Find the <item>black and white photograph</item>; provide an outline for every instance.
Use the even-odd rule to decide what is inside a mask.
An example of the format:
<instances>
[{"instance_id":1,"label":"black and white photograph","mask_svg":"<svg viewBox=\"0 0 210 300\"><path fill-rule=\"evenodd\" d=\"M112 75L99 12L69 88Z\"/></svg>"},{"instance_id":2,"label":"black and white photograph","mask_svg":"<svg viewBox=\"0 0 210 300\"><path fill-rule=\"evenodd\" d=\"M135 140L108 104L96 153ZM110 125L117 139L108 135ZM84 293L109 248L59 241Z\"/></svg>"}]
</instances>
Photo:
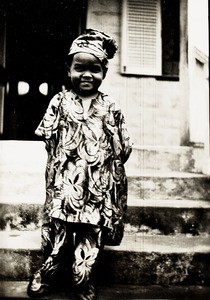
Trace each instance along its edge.
<instances>
[{"instance_id":1,"label":"black and white photograph","mask_svg":"<svg viewBox=\"0 0 210 300\"><path fill-rule=\"evenodd\" d=\"M139 300L143 299L180 300L210 300L210 111L209 86L209 0L1 0L0 5L0 299L81 300Z\"/></svg>"}]
</instances>

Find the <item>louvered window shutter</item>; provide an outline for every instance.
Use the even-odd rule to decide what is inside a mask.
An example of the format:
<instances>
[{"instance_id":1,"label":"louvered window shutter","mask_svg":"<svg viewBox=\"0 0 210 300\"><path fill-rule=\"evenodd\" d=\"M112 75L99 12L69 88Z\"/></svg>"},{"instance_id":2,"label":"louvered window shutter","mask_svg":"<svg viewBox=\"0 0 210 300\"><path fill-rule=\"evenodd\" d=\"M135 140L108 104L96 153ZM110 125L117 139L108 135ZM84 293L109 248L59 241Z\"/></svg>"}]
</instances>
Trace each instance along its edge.
<instances>
[{"instance_id":1,"label":"louvered window shutter","mask_svg":"<svg viewBox=\"0 0 210 300\"><path fill-rule=\"evenodd\" d=\"M122 65L121 72L127 74L157 75L161 75L161 68L162 64L161 60L162 56L161 49L161 11L160 0L124 0L123 3L122 26Z\"/></svg>"}]
</instances>

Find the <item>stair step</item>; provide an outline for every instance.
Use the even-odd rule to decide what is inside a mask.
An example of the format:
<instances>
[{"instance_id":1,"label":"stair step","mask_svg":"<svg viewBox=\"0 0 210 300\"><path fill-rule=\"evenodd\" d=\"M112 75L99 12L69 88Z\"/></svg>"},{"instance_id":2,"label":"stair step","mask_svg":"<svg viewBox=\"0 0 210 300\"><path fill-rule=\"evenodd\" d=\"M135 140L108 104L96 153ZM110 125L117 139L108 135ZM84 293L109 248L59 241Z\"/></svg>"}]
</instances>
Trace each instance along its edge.
<instances>
[{"instance_id":1,"label":"stair step","mask_svg":"<svg viewBox=\"0 0 210 300\"><path fill-rule=\"evenodd\" d=\"M210 199L210 177L199 174L175 172L151 172L143 170L137 170L131 174L128 174L128 193L131 198L150 199L171 199L175 200L180 199L186 199L190 200L192 199L203 200ZM45 198L45 183L44 172L22 172L13 170L9 172L0 172L0 193L1 203L21 203L25 202L36 203L43 203Z\"/></svg>"},{"instance_id":2,"label":"stair step","mask_svg":"<svg viewBox=\"0 0 210 300\"><path fill-rule=\"evenodd\" d=\"M131 198L150 199L169 199L173 200L180 199L185 199L192 200L190 199L205 200L210 199L210 177L205 175L189 173L173 172L165 173L167 172L145 172L142 170L137 173L128 176L128 193Z\"/></svg>"},{"instance_id":3,"label":"stair step","mask_svg":"<svg viewBox=\"0 0 210 300\"><path fill-rule=\"evenodd\" d=\"M98 295L97 299L99 300L134 299L184 299L199 300L208 299L210 295L210 287L196 286L168 286L167 288L162 286L152 285L148 286L128 285L111 284L109 285L100 285L98 289ZM3 299L19 299L17 300L29 299L26 293L28 282L26 281L0 281L0 298ZM54 299L56 300L67 299L65 292L61 292L47 296L47 299Z\"/></svg>"},{"instance_id":4,"label":"stair step","mask_svg":"<svg viewBox=\"0 0 210 300\"><path fill-rule=\"evenodd\" d=\"M173 201L170 201L170 199L143 199L133 198L128 195L128 206L145 207L153 207L158 208L156 207L175 208L192 208L197 209L195 208L209 209L210 207L210 203L209 199L205 200L189 199L173 199Z\"/></svg>"},{"instance_id":5,"label":"stair step","mask_svg":"<svg viewBox=\"0 0 210 300\"><path fill-rule=\"evenodd\" d=\"M45 183L44 170L41 172L40 170L33 173L33 168L30 172L28 171L24 170L19 171L14 169L13 171L2 171L1 169L0 176L0 198L1 203L43 203L45 198Z\"/></svg>"},{"instance_id":6,"label":"stair step","mask_svg":"<svg viewBox=\"0 0 210 300\"><path fill-rule=\"evenodd\" d=\"M210 252L210 236L208 235L204 236L178 235L177 236L173 235L168 236L160 235L155 236L151 235L139 234L132 234L126 233L124 237L120 246L107 246L105 248L120 251L133 251L142 252L146 251L150 252L156 251L161 253L165 253L198 252ZM11 230L9 231L0 231L0 249L26 249L39 250L41 243L41 235L40 230L26 231Z\"/></svg>"},{"instance_id":7,"label":"stair step","mask_svg":"<svg viewBox=\"0 0 210 300\"><path fill-rule=\"evenodd\" d=\"M138 145L134 145L129 161L126 165L128 171L135 169L144 169L159 170L176 171L193 172L198 173L202 171L204 160L204 151L202 147L198 148L181 146ZM0 141L0 168L5 170L12 167L17 170L29 170L29 166L34 170L42 169L46 162L46 152L44 142L40 141L16 141Z\"/></svg>"},{"instance_id":8,"label":"stair step","mask_svg":"<svg viewBox=\"0 0 210 300\"><path fill-rule=\"evenodd\" d=\"M210 222L210 201L178 199L172 200L169 199L137 199L129 197L128 200L128 207L126 215L126 231L135 233L142 232L156 234L177 234L181 233L197 235L210 234L210 230L209 226Z\"/></svg>"},{"instance_id":9,"label":"stair step","mask_svg":"<svg viewBox=\"0 0 210 300\"><path fill-rule=\"evenodd\" d=\"M128 203L128 207L125 220L126 228L125 228L127 232L134 233L140 232L156 234L166 234L164 235L182 233L195 235L210 234L210 230L209 226L210 220L210 203L206 201L190 200L177 200L172 202L168 199L162 200L151 200L129 199ZM41 227L42 213L43 205L39 204L0 204L0 229L3 230L9 229L28 230L33 230Z\"/></svg>"},{"instance_id":10,"label":"stair step","mask_svg":"<svg viewBox=\"0 0 210 300\"><path fill-rule=\"evenodd\" d=\"M185 299L198 300L209 299L210 293L210 287L198 286L170 286L166 287L154 285L145 286L131 285L127 285L111 284L109 285L100 285L98 289L98 295L97 299L99 300L134 299ZM26 281L0 281L0 298L3 299L19 299L17 300L29 299L26 293L28 282ZM67 299L65 292L61 292L47 296L47 299L54 299L56 300Z\"/></svg>"},{"instance_id":11,"label":"stair step","mask_svg":"<svg viewBox=\"0 0 210 300\"><path fill-rule=\"evenodd\" d=\"M43 203L45 196L45 169L47 157L44 142L38 141L0 141L0 195L1 203L23 203L21 202L30 203Z\"/></svg>"},{"instance_id":12,"label":"stair step","mask_svg":"<svg viewBox=\"0 0 210 300\"><path fill-rule=\"evenodd\" d=\"M202 285L208 285L210 282L209 263L210 259L210 237L187 237L182 235L176 236L155 236L133 235L125 235L120 246L115 247L107 246L102 256L100 264L100 269L104 271L99 274L100 282L107 283L136 284L179 284ZM41 264L43 260L40 248L40 232L38 231L18 232L0 232L0 253L1 257L0 274L0 278L4 280L23 280L29 277Z\"/></svg>"},{"instance_id":13,"label":"stair step","mask_svg":"<svg viewBox=\"0 0 210 300\"><path fill-rule=\"evenodd\" d=\"M196 151L203 151L202 149L196 150L191 147L134 146L133 152L126 166L129 182L129 195L146 199L160 198L187 199L209 199L210 193L210 177L199 174L188 173L191 172L199 172L199 168L183 167L170 167L179 165L178 161L188 165L193 165L197 159ZM47 156L43 142L35 141L0 141L0 194L1 202L22 203L20 202L43 203L45 196L45 180L44 176ZM162 165L159 167L156 166L157 163ZM141 158L136 159L135 155ZM165 164L169 164L168 168ZM182 173L177 171L184 171Z\"/></svg>"},{"instance_id":14,"label":"stair step","mask_svg":"<svg viewBox=\"0 0 210 300\"><path fill-rule=\"evenodd\" d=\"M204 151L202 147L198 148L189 147L183 146L161 146L157 145L153 146L149 145L134 145L128 164L126 166L128 173L134 169L143 169L160 170L169 171L192 172L197 173L201 172L203 167L204 161Z\"/></svg>"},{"instance_id":15,"label":"stair step","mask_svg":"<svg viewBox=\"0 0 210 300\"><path fill-rule=\"evenodd\" d=\"M40 229L37 229L33 231L24 231L14 230L4 231L0 231L0 249L14 249L14 250L18 249L22 249L27 250L27 249L34 250L40 250L41 244L41 234Z\"/></svg>"}]
</instances>

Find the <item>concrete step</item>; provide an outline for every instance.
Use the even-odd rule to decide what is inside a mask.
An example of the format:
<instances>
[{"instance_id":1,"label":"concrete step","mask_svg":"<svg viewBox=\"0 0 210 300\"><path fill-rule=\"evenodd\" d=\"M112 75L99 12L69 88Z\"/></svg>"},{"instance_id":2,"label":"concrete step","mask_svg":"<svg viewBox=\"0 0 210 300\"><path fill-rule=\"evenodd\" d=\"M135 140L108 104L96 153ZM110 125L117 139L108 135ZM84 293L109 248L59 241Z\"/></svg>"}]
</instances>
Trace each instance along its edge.
<instances>
[{"instance_id":1,"label":"concrete step","mask_svg":"<svg viewBox=\"0 0 210 300\"><path fill-rule=\"evenodd\" d=\"M45 180L44 176L47 157L44 144L43 142L35 141L0 141L0 196L1 202L6 202L17 203L19 202L42 203L45 196Z\"/></svg>"},{"instance_id":2,"label":"concrete step","mask_svg":"<svg viewBox=\"0 0 210 300\"><path fill-rule=\"evenodd\" d=\"M19 141L0 141L0 198L1 203L30 203L43 204L45 197L45 183L44 172L46 161L46 153L43 142ZM175 172L160 172L155 169L151 171L142 169L145 165L141 165L139 170L137 160L135 164L135 169L129 167L128 177L129 185L129 197L131 200L135 199L136 203L140 201L145 203L144 206L148 206L148 203L154 202L154 207L159 206L162 200L173 200L173 202L179 200L184 202L198 200L197 203L203 202L201 207L205 207L203 203L210 198L210 177L198 174ZM148 153L164 153L168 155L172 153L177 155L183 158L183 156L189 160L189 154L193 150L188 147L172 147L174 148L159 147L157 150L156 147L143 146L134 148L134 153L140 151L147 157ZM161 157L165 161L167 157ZM139 204L135 205L131 204L131 206L139 206ZM129 160L128 166L132 165ZM190 207L194 207L191 202ZM2 228L1 223L0 228Z\"/></svg>"},{"instance_id":3,"label":"concrete step","mask_svg":"<svg viewBox=\"0 0 210 300\"><path fill-rule=\"evenodd\" d=\"M128 176L128 193L131 198L144 199L169 199L173 200L180 199L187 199L206 200L210 199L210 177L205 175L189 173L173 172L151 172L142 170L140 171L136 171ZM40 172L17 171L0 171L0 198L1 203L25 203L43 203L45 198L45 184L44 171Z\"/></svg>"},{"instance_id":4,"label":"concrete step","mask_svg":"<svg viewBox=\"0 0 210 300\"><path fill-rule=\"evenodd\" d=\"M205 156L203 147L198 148L192 147L179 146L141 145L134 145L132 153L126 166L129 174L134 169L144 169L168 171L193 172L198 173L202 172L204 161L205 163ZM30 166L41 170L46 161L46 152L44 143L40 141L0 141L0 169L5 167L7 168L11 166L16 169L26 169Z\"/></svg>"},{"instance_id":5,"label":"concrete step","mask_svg":"<svg viewBox=\"0 0 210 300\"><path fill-rule=\"evenodd\" d=\"M133 285L127 285L112 284L108 285L100 285L98 289L98 300L110 300L123 299L129 300L150 299L175 299L179 300L184 299L198 300L209 299L210 295L210 287L198 286L170 286L166 287L154 285L145 286ZM26 293L28 282L26 281L0 281L0 299L19 299L17 300L29 299ZM48 297L44 299L53 299L58 300L65 299L69 299L66 294L67 293L61 291L48 296Z\"/></svg>"},{"instance_id":6,"label":"concrete step","mask_svg":"<svg viewBox=\"0 0 210 300\"><path fill-rule=\"evenodd\" d=\"M127 210L125 224L126 224L125 229L127 232L134 233L139 233L143 232L146 234L164 235L175 234L184 234L201 235L210 234L210 230L209 226L210 222L210 207L195 207L196 201L192 201L188 200L187 203L189 206L185 207L176 207L173 202L170 207L164 206L147 206L146 203L144 207L135 203L139 206L129 206ZM170 201L164 200L161 202L168 202ZM201 205L202 201L199 201ZM192 206L190 206L191 202Z\"/></svg>"},{"instance_id":7,"label":"concrete step","mask_svg":"<svg viewBox=\"0 0 210 300\"><path fill-rule=\"evenodd\" d=\"M176 236L149 236L143 234L139 235L125 235L120 246L115 247L107 246L101 258L100 265L100 270L104 270L98 275L100 283L109 284L117 283L120 284L126 284L149 285L157 284L168 285L178 285L182 284L193 285L209 285L210 281L210 240L209 236L201 236L203 237L182 235ZM0 280L25 280L40 266L43 261L40 249L40 230L34 231L16 231L0 232L0 254L1 258L0 267Z\"/></svg>"},{"instance_id":8,"label":"concrete step","mask_svg":"<svg viewBox=\"0 0 210 300\"><path fill-rule=\"evenodd\" d=\"M129 159L129 162L126 166L128 173L134 169L145 169L165 171L171 171L188 172L201 173L203 169L204 165L205 159L204 149L201 147L197 148L193 147L179 146L165 146L153 145L155 146L147 145L134 145L133 150Z\"/></svg>"},{"instance_id":9,"label":"concrete step","mask_svg":"<svg viewBox=\"0 0 210 300\"><path fill-rule=\"evenodd\" d=\"M167 147L135 146L130 159L126 165L127 173L129 180L129 195L143 199L162 199L166 198L181 199L209 199L210 193L210 177L188 172L200 172L199 167L192 167L201 155L195 154L198 150L188 147ZM45 196L45 180L44 175L47 156L43 142L35 141L0 141L0 194L1 202L19 202L42 203ZM185 171L183 172L174 172L176 171Z\"/></svg>"},{"instance_id":10,"label":"concrete step","mask_svg":"<svg viewBox=\"0 0 210 300\"><path fill-rule=\"evenodd\" d=\"M174 200L172 203L169 199L161 200L152 200L130 199L129 197L125 222L126 226L125 227L126 232L133 233L140 233L161 235L178 234L182 233L196 235L205 235L210 234L210 230L209 226L210 222L210 202L197 200ZM33 230L41 227L42 213L43 205L41 204L21 203L23 204L0 204L0 230L12 229L25 230Z\"/></svg>"},{"instance_id":11,"label":"concrete step","mask_svg":"<svg viewBox=\"0 0 210 300\"><path fill-rule=\"evenodd\" d=\"M158 172L156 171L150 172L147 170L142 170L136 171L128 176L128 193L131 198L150 199L169 199L173 200L180 199L186 199L188 200L193 199L202 200L206 200L210 199L210 177L205 175L189 173L175 172Z\"/></svg>"}]
</instances>

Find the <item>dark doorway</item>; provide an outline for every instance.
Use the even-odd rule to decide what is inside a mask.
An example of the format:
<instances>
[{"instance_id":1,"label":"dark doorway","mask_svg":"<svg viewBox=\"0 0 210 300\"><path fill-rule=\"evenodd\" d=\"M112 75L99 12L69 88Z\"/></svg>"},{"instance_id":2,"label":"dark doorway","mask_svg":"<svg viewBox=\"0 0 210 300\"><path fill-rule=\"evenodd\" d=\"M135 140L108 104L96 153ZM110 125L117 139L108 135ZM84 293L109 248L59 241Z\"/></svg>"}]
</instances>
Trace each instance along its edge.
<instances>
[{"instance_id":1,"label":"dark doorway","mask_svg":"<svg viewBox=\"0 0 210 300\"><path fill-rule=\"evenodd\" d=\"M8 82L8 86L5 98L4 129L3 139L32 140L37 139L34 132L44 113L51 97L65 86L68 87L68 83L67 72L65 62L69 47L73 39L84 30L86 19L86 0L7 0L5 5L6 25L6 69ZM44 92L40 89L43 88Z\"/></svg>"}]
</instances>

